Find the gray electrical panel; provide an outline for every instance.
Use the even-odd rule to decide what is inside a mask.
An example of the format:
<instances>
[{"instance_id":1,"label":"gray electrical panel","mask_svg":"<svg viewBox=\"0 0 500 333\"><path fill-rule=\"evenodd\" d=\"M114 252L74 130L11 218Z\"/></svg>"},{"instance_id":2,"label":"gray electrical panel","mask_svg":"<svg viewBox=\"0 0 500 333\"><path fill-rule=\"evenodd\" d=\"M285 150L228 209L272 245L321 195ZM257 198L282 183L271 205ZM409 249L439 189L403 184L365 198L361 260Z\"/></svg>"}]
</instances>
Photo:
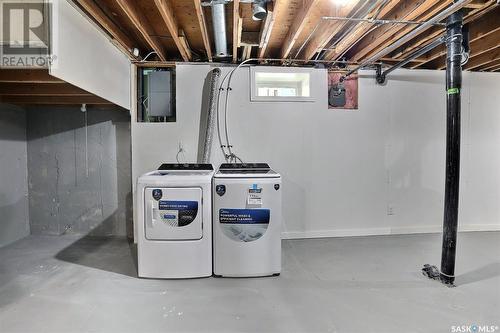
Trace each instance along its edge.
<instances>
[{"instance_id":1,"label":"gray electrical panel","mask_svg":"<svg viewBox=\"0 0 500 333\"><path fill-rule=\"evenodd\" d=\"M155 71L148 74L148 115L152 116L169 117L173 116L171 87L172 83L172 71Z\"/></svg>"}]
</instances>

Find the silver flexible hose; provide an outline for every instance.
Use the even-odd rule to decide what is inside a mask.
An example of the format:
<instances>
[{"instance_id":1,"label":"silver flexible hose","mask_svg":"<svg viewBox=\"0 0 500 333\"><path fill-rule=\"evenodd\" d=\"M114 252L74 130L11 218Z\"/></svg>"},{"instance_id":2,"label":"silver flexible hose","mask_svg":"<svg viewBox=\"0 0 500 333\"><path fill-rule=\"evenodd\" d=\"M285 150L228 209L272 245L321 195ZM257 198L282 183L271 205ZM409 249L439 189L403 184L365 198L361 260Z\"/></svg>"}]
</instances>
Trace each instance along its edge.
<instances>
[{"instance_id":1,"label":"silver flexible hose","mask_svg":"<svg viewBox=\"0 0 500 333\"><path fill-rule=\"evenodd\" d=\"M211 150L213 138L213 134L215 123L217 120L216 114L218 106L218 98L217 91L219 86L218 83L221 72L220 68L216 68L211 71L210 84L209 105L207 119L207 126L205 134L204 146L203 148L202 163L209 163L210 161ZM220 134L219 139L220 141Z\"/></svg>"}]
</instances>

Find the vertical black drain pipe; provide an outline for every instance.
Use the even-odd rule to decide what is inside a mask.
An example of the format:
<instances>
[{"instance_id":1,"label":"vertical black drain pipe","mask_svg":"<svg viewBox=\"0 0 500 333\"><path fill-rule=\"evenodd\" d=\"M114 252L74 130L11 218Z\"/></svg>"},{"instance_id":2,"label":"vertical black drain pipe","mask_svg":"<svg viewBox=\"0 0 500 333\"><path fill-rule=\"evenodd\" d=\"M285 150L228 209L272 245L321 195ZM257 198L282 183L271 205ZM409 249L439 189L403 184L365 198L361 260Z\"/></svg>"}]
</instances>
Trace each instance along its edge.
<instances>
[{"instance_id":1,"label":"vertical black drain pipe","mask_svg":"<svg viewBox=\"0 0 500 333\"><path fill-rule=\"evenodd\" d=\"M459 192L460 156L460 135L461 127L460 123L462 74L461 61L462 31L463 14L461 9L448 17L446 31L447 62L446 73L447 111L446 152L445 200L444 205L443 238L440 279L444 284L453 285L454 281L458 218Z\"/></svg>"}]
</instances>

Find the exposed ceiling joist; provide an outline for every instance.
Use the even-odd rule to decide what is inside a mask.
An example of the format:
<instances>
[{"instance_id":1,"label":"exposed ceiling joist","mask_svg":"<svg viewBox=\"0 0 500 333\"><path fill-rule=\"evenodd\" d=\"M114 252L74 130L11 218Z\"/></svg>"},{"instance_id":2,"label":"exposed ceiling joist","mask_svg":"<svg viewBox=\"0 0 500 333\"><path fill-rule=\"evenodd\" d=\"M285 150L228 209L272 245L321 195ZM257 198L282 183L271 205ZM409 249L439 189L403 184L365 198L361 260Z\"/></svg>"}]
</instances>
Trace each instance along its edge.
<instances>
[{"instance_id":1,"label":"exposed ceiling joist","mask_svg":"<svg viewBox=\"0 0 500 333\"><path fill-rule=\"evenodd\" d=\"M322 51L330 40L349 22L345 21L333 21L329 20L321 22L320 28L311 39L306 46L302 52L303 55L302 58L307 59L311 59L315 53ZM336 9L338 10L336 16L346 17L350 17L356 7L360 2L360 0L352 1L345 5Z\"/></svg>"},{"instance_id":2,"label":"exposed ceiling joist","mask_svg":"<svg viewBox=\"0 0 500 333\"><path fill-rule=\"evenodd\" d=\"M232 57L232 61L235 62L237 61L238 50L240 30L239 29L241 17L240 15L239 0L234 0L233 3L233 40Z\"/></svg>"},{"instance_id":3,"label":"exposed ceiling joist","mask_svg":"<svg viewBox=\"0 0 500 333\"><path fill-rule=\"evenodd\" d=\"M228 44L232 45L232 62L239 62L251 56L253 49L259 58L313 58L316 53L323 60L337 60L341 58L358 63L376 54L380 54L402 37L415 29L415 25L397 24L385 24L344 20L325 20L322 16L335 16L371 19L427 21L451 4L454 0L350 0L341 5L332 0L271 0L266 3L268 14L264 22L251 21L251 5L240 0L229 2L226 7L229 19L227 23ZM155 50L161 62L155 62L159 67L166 62L167 52L170 61L177 60L178 53L186 61L213 59L211 17L206 16L207 11L199 0L80 0L75 0L110 36L117 46L131 53L131 47L137 47L144 51ZM444 31L444 26L431 26L403 44L381 60L387 63L397 62L441 36ZM488 11L497 12L499 7L496 0L465 0L465 22L483 19ZM471 46L476 52L471 58L478 56L478 52L485 52L495 45L491 44L493 37L485 35L493 32L498 34L499 20L492 13L481 27L484 40L480 42L471 37ZM438 47L403 67L441 68L444 49ZM481 70L485 66L480 66L475 70Z\"/></svg>"},{"instance_id":4,"label":"exposed ceiling joist","mask_svg":"<svg viewBox=\"0 0 500 333\"><path fill-rule=\"evenodd\" d=\"M353 30L339 41L336 42L335 49L329 51L325 54L324 59L329 60L335 60L344 55L345 53L374 28L373 24L361 22ZM377 18L383 18L400 3L400 0L391 0L384 5ZM370 14L368 18L373 18Z\"/></svg>"},{"instance_id":5,"label":"exposed ceiling joist","mask_svg":"<svg viewBox=\"0 0 500 333\"><path fill-rule=\"evenodd\" d=\"M168 30L184 61L189 61L192 59L192 55L187 43L179 33L179 28L171 8L167 0L153 0Z\"/></svg>"},{"instance_id":6,"label":"exposed ceiling joist","mask_svg":"<svg viewBox=\"0 0 500 333\"><path fill-rule=\"evenodd\" d=\"M193 0L198 21L205 49L209 62L212 62L212 55L210 39L208 32L205 16L201 4L200 0Z\"/></svg>"},{"instance_id":7,"label":"exposed ceiling joist","mask_svg":"<svg viewBox=\"0 0 500 333\"><path fill-rule=\"evenodd\" d=\"M319 4L321 0L304 0L299 10L296 14L293 22L283 43L280 53L280 58L284 59L287 58L290 52L294 46L299 36L302 32L307 20L309 17L313 8Z\"/></svg>"},{"instance_id":8,"label":"exposed ceiling joist","mask_svg":"<svg viewBox=\"0 0 500 333\"><path fill-rule=\"evenodd\" d=\"M238 49L241 45L243 32L243 20L241 10L241 8L240 8L238 20L237 31L238 32L237 39L237 45Z\"/></svg>"},{"instance_id":9,"label":"exposed ceiling joist","mask_svg":"<svg viewBox=\"0 0 500 333\"><path fill-rule=\"evenodd\" d=\"M478 68L478 70L483 71L487 71L494 70L499 67L500 67L500 58L498 59L493 61L482 66Z\"/></svg>"},{"instance_id":10,"label":"exposed ceiling joist","mask_svg":"<svg viewBox=\"0 0 500 333\"><path fill-rule=\"evenodd\" d=\"M106 100L96 96L90 95L88 96L0 96L0 102L19 105L34 104L66 105L78 105L82 104L97 105L111 105L112 103Z\"/></svg>"},{"instance_id":11,"label":"exposed ceiling joist","mask_svg":"<svg viewBox=\"0 0 500 333\"><path fill-rule=\"evenodd\" d=\"M484 0L473 0L464 7L468 8L472 8L475 9L482 8L484 5Z\"/></svg>"},{"instance_id":12,"label":"exposed ceiling joist","mask_svg":"<svg viewBox=\"0 0 500 333\"><path fill-rule=\"evenodd\" d=\"M496 29L485 35L479 35L479 37L471 38L470 45L470 52L471 58L494 49L500 46L500 27L497 27ZM425 58L424 62L421 62L417 65L411 67L416 68L423 66L433 60L437 60L439 62L443 64L445 63L446 50L444 46L432 52ZM444 68L442 65L437 68Z\"/></svg>"},{"instance_id":13,"label":"exposed ceiling joist","mask_svg":"<svg viewBox=\"0 0 500 333\"><path fill-rule=\"evenodd\" d=\"M489 63L497 60L500 59L500 46L497 46L497 47L490 51L491 52L486 52L479 55L471 58L468 62L463 68L465 70L473 70L479 67Z\"/></svg>"},{"instance_id":14,"label":"exposed ceiling joist","mask_svg":"<svg viewBox=\"0 0 500 333\"><path fill-rule=\"evenodd\" d=\"M0 69L0 83L61 83L65 82L49 74L47 69Z\"/></svg>"},{"instance_id":15,"label":"exposed ceiling joist","mask_svg":"<svg viewBox=\"0 0 500 333\"><path fill-rule=\"evenodd\" d=\"M500 13L500 6L495 11L491 11L479 19L470 23L470 27L469 36L472 49L472 47L475 41L492 33L500 33L500 25L497 20ZM413 68L417 68L437 59L445 55L446 54L446 50L444 46L431 50L426 56L422 58L423 62L418 65L411 67ZM472 55L479 51L481 50L475 46ZM469 22L469 19L464 21Z\"/></svg>"},{"instance_id":16,"label":"exposed ceiling joist","mask_svg":"<svg viewBox=\"0 0 500 333\"><path fill-rule=\"evenodd\" d=\"M64 82L62 83L18 83L14 84L10 83L0 83L0 95L23 96L94 96L88 92L70 84Z\"/></svg>"},{"instance_id":17,"label":"exposed ceiling joist","mask_svg":"<svg viewBox=\"0 0 500 333\"><path fill-rule=\"evenodd\" d=\"M281 12L283 7L286 6L286 0L277 0L274 2L267 2L267 15L262 25L260 33L260 39L259 46L258 57L261 58L265 57L268 45L271 35L273 31L274 25L276 18Z\"/></svg>"},{"instance_id":18,"label":"exposed ceiling joist","mask_svg":"<svg viewBox=\"0 0 500 333\"><path fill-rule=\"evenodd\" d=\"M136 8L133 0L115 0L119 6L126 15L133 25L136 30L138 30L146 42L162 61L167 61L166 55L161 44L158 39L155 35L154 31L150 25L141 11Z\"/></svg>"},{"instance_id":19,"label":"exposed ceiling joist","mask_svg":"<svg viewBox=\"0 0 500 333\"><path fill-rule=\"evenodd\" d=\"M121 47L129 57L129 58L133 59L137 58L132 54L132 50L135 46L131 39L111 20L93 0L77 0L78 4L111 36Z\"/></svg>"},{"instance_id":20,"label":"exposed ceiling joist","mask_svg":"<svg viewBox=\"0 0 500 333\"><path fill-rule=\"evenodd\" d=\"M364 39L356 47L356 53L352 58L357 61L367 58L390 45L407 34L417 27L398 24L394 26L389 25L376 30ZM427 20L443 10L453 2L450 0L421 0L415 1L408 7L399 7L394 13L392 18L396 19L413 20Z\"/></svg>"},{"instance_id":21,"label":"exposed ceiling joist","mask_svg":"<svg viewBox=\"0 0 500 333\"><path fill-rule=\"evenodd\" d=\"M444 33L444 28L436 26L427 30L425 36L418 36L400 48L399 50L392 53L391 56L396 59L403 59L427 43L431 42L439 36ZM496 7L494 5L496 0L487 0L481 8L475 9L469 12L464 18L464 24L474 21L484 15Z\"/></svg>"}]
</instances>

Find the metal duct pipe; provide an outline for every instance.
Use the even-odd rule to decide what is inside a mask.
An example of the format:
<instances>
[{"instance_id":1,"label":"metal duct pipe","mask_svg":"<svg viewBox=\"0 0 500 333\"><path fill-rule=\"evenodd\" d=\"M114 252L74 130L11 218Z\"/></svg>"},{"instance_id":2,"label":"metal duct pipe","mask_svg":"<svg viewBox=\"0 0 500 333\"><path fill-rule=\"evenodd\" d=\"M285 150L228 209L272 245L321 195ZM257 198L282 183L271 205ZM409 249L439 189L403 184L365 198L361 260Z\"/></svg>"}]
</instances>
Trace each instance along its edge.
<instances>
[{"instance_id":1,"label":"metal duct pipe","mask_svg":"<svg viewBox=\"0 0 500 333\"><path fill-rule=\"evenodd\" d=\"M252 10L253 16L252 14L252 19L256 21L263 20L267 15L266 4L266 0L254 0L253 4L252 5Z\"/></svg>"},{"instance_id":2,"label":"metal duct pipe","mask_svg":"<svg viewBox=\"0 0 500 333\"><path fill-rule=\"evenodd\" d=\"M364 61L359 65L355 68L347 72L341 79L342 80L365 66L374 62L393 51L419 34L423 31L435 24L446 18L460 8L466 3L471 0L458 0L438 14L433 17L404 36L389 46L376 53L376 54Z\"/></svg>"},{"instance_id":3,"label":"metal duct pipe","mask_svg":"<svg viewBox=\"0 0 500 333\"><path fill-rule=\"evenodd\" d=\"M203 150L201 163L209 163L210 161L211 150L213 138L213 134L217 119L216 115L217 101L217 95L219 84L218 84L221 73L220 68L216 68L211 71L210 78L210 82L209 105L207 119L207 125L205 133L205 137L203 146Z\"/></svg>"},{"instance_id":4,"label":"metal duct pipe","mask_svg":"<svg viewBox=\"0 0 500 333\"><path fill-rule=\"evenodd\" d=\"M227 51L226 21L225 18L225 4L221 3L214 3L211 7L212 19L214 35L215 44L216 52L215 57L224 57L228 56Z\"/></svg>"}]
</instances>

